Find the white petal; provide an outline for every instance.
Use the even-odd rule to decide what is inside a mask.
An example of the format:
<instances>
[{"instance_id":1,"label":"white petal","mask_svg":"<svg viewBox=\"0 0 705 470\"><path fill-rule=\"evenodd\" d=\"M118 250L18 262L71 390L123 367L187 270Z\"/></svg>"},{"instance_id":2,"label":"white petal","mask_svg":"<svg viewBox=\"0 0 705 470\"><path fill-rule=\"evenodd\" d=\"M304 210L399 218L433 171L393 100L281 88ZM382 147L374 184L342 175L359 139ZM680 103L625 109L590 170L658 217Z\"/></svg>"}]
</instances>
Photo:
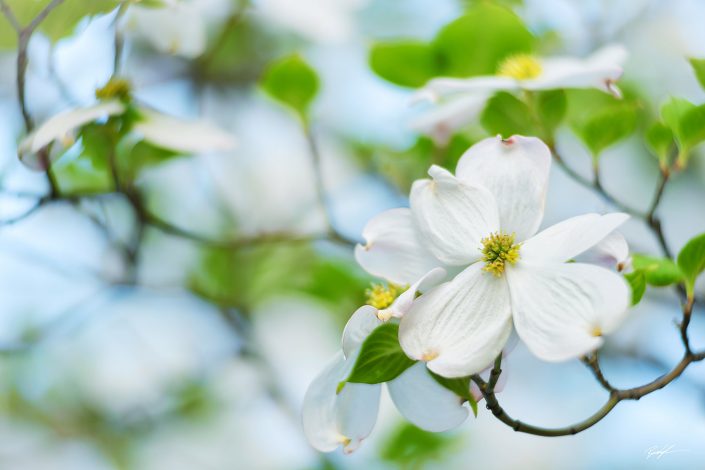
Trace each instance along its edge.
<instances>
[{"instance_id":1,"label":"white petal","mask_svg":"<svg viewBox=\"0 0 705 470\"><path fill-rule=\"evenodd\" d=\"M615 267L619 271L624 271L630 267L629 247L626 239L619 231L613 231L590 250L596 254L598 258L597 263L603 262L610 267Z\"/></svg>"},{"instance_id":2,"label":"white petal","mask_svg":"<svg viewBox=\"0 0 705 470\"><path fill-rule=\"evenodd\" d=\"M415 227L410 209L406 208L390 209L381 213L370 220L365 227L362 234L367 244L355 246L355 257L358 263L370 274L387 279L388 281L402 285L412 284L431 270L441 264L423 245L419 233Z\"/></svg>"},{"instance_id":3,"label":"white petal","mask_svg":"<svg viewBox=\"0 0 705 470\"><path fill-rule=\"evenodd\" d=\"M93 106L65 111L50 118L24 139L19 146L20 159L30 167L39 169L41 167L34 154L55 140L73 140L72 132L78 128L94 121L125 112L125 106L118 100L99 103Z\"/></svg>"},{"instance_id":4,"label":"white petal","mask_svg":"<svg viewBox=\"0 0 705 470\"><path fill-rule=\"evenodd\" d=\"M625 318L630 299L629 287L621 276L609 270L593 265L578 263L554 264L541 266L520 262L506 270L511 294L514 324L520 338L535 355L546 361L561 361L582 356L601 346L603 341L601 335L614 331Z\"/></svg>"},{"instance_id":5,"label":"white petal","mask_svg":"<svg viewBox=\"0 0 705 470\"><path fill-rule=\"evenodd\" d=\"M443 97L461 93L488 93L501 90L509 90L518 89L517 81L509 77L495 76L479 76L466 79L448 78L436 78L431 80L415 93L411 102L430 101L434 102Z\"/></svg>"},{"instance_id":6,"label":"white petal","mask_svg":"<svg viewBox=\"0 0 705 470\"><path fill-rule=\"evenodd\" d=\"M236 145L235 138L230 134L204 121L198 120L192 121L184 120L169 116L148 109L140 109L143 119L134 124L134 130L143 136L145 140L159 147L185 154L196 154L217 151L225 151L232 150Z\"/></svg>"},{"instance_id":7,"label":"white petal","mask_svg":"<svg viewBox=\"0 0 705 470\"><path fill-rule=\"evenodd\" d=\"M427 370L425 363L417 363L395 379L387 384L391 397L400 413L409 421L416 426L429 432L442 432L455 428L464 422L468 415L468 408L462 405L461 400L457 395L436 382Z\"/></svg>"},{"instance_id":8,"label":"white petal","mask_svg":"<svg viewBox=\"0 0 705 470\"><path fill-rule=\"evenodd\" d=\"M551 160L551 151L539 138L531 137L513 136L504 140L499 137L487 138L477 143L467 150L458 163L456 174L458 178L475 185L483 185L493 194L498 204L501 230L507 233L515 233L518 241L523 241L535 233L542 221Z\"/></svg>"},{"instance_id":9,"label":"white petal","mask_svg":"<svg viewBox=\"0 0 705 470\"><path fill-rule=\"evenodd\" d=\"M411 358L427 361L429 369L445 377L460 377L479 372L490 364L502 350L511 331L510 299L506 281L482 270L481 262L467 268L450 282L443 284L418 298L401 321L399 335L400 345Z\"/></svg>"},{"instance_id":10,"label":"white petal","mask_svg":"<svg viewBox=\"0 0 705 470\"><path fill-rule=\"evenodd\" d=\"M561 88L589 88L593 87L612 94L621 98L621 93L615 84L623 73L622 65L626 59L627 53L623 46L613 45L602 49L585 59L579 59L571 57L561 57L547 58L541 61L543 70L541 76L535 79L522 81L522 88L533 90Z\"/></svg>"},{"instance_id":11,"label":"white petal","mask_svg":"<svg viewBox=\"0 0 705 470\"><path fill-rule=\"evenodd\" d=\"M441 268L434 268L413 284L394 301L391 306L378 312L378 316L383 319L387 319L391 317L401 318L411 307L416 297L416 293L428 290L441 282L445 279L447 274L445 269Z\"/></svg>"},{"instance_id":12,"label":"white petal","mask_svg":"<svg viewBox=\"0 0 705 470\"><path fill-rule=\"evenodd\" d=\"M409 123L411 129L429 136L438 144L442 146L447 144L450 139L455 132L472 121L479 115L483 108L488 97L486 93L479 93L456 98L432 108L418 116Z\"/></svg>"},{"instance_id":13,"label":"white petal","mask_svg":"<svg viewBox=\"0 0 705 470\"><path fill-rule=\"evenodd\" d=\"M468 184L456 178L447 170L434 165L429 169L429 175L434 179L416 180L412 187L410 197L411 209L420 231L428 242L428 249L442 262L449 265L465 265L480 258L481 239L500 229L496 202L490 193L484 188Z\"/></svg>"},{"instance_id":14,"label":"white petal","mask_svg":"<svg viewBox=\"0 0 705 470\"><path fill-rule=\"evenodd\" d=\"M614 213L603 215L592 213L571 218L549 227L523 243L520 249L520 258L528 262L544 263L551 262L564 262L572 259L598 244L630 217L625 213Z\"/></svg>"},{"instance_id":15,"label":"white petal","mask_svg":"<svg viewBox=\"0 0 705 470\"><path fill-rule=\"evenodd\" d=\"M304 432L310 444L320 452L330 452L343 445L346 451L352 451L359 445L360 441L369 435L376 422L381 385L356 384L348 383L340 393L336 394L338 383L346 378L354 364L352 360L345 360L342 353L338 353L333 360L311 384L304 398L302 414Z\"/></svg>"},{"instance_id":16,"label":"white petal","mask_svg":"<svg viewBox=\"0 0 705 470\"><path fill-rule=\"evenodd\" d=\"M353 355L355 351L359 348L370 333L378 326L382 323L377 316L377 309L369 305L365 305L357 309L348 321L344 329L342 337L342 346L345 357L349 357Z\"/></svg>"}]
</instances>

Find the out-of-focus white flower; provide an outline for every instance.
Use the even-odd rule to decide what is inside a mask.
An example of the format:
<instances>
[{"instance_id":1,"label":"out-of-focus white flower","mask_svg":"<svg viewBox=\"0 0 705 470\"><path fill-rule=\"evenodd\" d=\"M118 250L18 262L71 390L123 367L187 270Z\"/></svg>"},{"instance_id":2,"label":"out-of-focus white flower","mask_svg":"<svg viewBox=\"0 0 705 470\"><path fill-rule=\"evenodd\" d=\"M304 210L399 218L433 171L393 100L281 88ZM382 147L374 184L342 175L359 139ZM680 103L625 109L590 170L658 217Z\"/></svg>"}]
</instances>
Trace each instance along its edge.
<instances>
[{"instance_id":1,"label":"out-of-focus white flower","mask_svg":"<svg viewBox=\"0 0 705 470\"><path fill-rule=\"evenodd\" d=\"M132 130L157 147L185 154L196 154L217 151L225 151L233 149L237 143L232 135L201 120L188 121L168 116L142 106L138 111L141 117L133 126ZM31 168L43 169L43 163L37 155L51 143L58 142L65 148L73 144L77 130L90 123L126 112L127 106L118 100L109 100L84 108L68 110L50 118L31 133L20 143L18 150L20 159Z\"/></svg>"},{"instance_id":2,"label":"out-of-focus white flower","mask_svg":"<svg viewBox=\"0 0 705 470\"><path fill-rule=\"evenodd\" d=\"M380 398L381 384L346 383L341 391L338 384L348 377L353 368L363 342L372 331L383 322L377 316L377 309L367 304L357 310L346 325L342 340L342 349L310 386L305 396L303 408L303 423L306 436L313 447L322 452L330 452L342 446L345 453L353 452L371 432L376 422ZM399 411L411 422L422 429L435 432L444 431L458 426L467 418L468 412L459 397L436 382L429 373L424 363L417 363L388 384L390 395Z\"/></svg>"},{"instance_id":3,"label":"out-of-focus white flower","mask_svg":"<svg viewBox=\"0 0 705 470\"><path fill-rule=\"evenodd\" d=\"M414 118L409 124L412 129L416 131L429 136L438 144L442 146L447 144L454 132L473 120L482 110L489 95L486 93L479 92L479 93L453 98L429 110Z\"/></svg>"},{"instance_id":4,"label":"out-of-focus white flower","mask_svg":"<svg viewBox=\"0 0 705 470\"><path fill-rule=\"evenodd\" d=\"M270 20L311 40L321 42L334 42L343 40L351 36L354 30L354 14L367 4L368 0L257 0L256 5L259 11Z\"/></svg>"},{"instance_id":5,"label":"out-of-focus white flower","mask_svg":"<svg viewBox=\"0 0 705 470\"><path fill-rule=\"evenodd\" d=\"M448 78L437 78L431 80L415 94L417 100L427 99L435 101L442 97L460 93L493 92L503 90L542 90L562 88L596 88L620 98L621 94L615 83L621 76L623 71L622 66L627 56L627 50L621 45L611 45L603 48L584 59L569 57L559 57L539 58L525 54L510 56L501 63L496 75L471 77L466 79Z\"/></svg>"},{"instance_id":6,"label":"out-of-focus white flower","mask_svg":"<svg viewBox=\"0 0 705 470\"><path fill-rule=\"evenodd\" d=\"M207 45L207 31L212 19L217 19L221 20L226 17L234 2L229 2L225 0L163 0L163 7L143 7L138 4L132 6L128 9L123 26L127 33L144 40L151 44L155 49L163 53L171 54L190 59L200 56L205 50Z\"/></svg>"},{"instance_id":7,"label":"out-of-focus white flower","mask_svg":"<svg viewBox=\"0 0 705 470\"><path fill-rule=\"evenodd\" d=\"M566 220L536 234L542 219L551 155L546 145L537 138L514 136L508 139L488 138L471 147L458 162L457 176L435 165L428 171L432 179L415 181L410 194L411 208L387 211L371 221L365 231L366 246L357 247L358 261L370 273L403 283L419 277L437 266L457 274L453 279L422 295L402 318L400 326L400 345L409 356L426 362L430 370L447 377L461 377L482 371L499 354L512 330L512 320L519 336L536 356L549 361L560 361L584 355L602 345L602 335L614 331L624 318L629 302L629 288L623 279L614 272L590 264L566 263L600 242L629 217L625 214L590 214Z\"/></svg>"},{"instance_id":8,"label":"out-of-focus white flower","mask_svg":"<svg viewBox=\"0 0 705 470\"><path fill-rule=\"evenodd\" d=\"M625 47L613 45L601 49L585 59L579 59L572 57L561 57L539 58L524 54L508 57L500 66L496 75L472 77L467 79L447 78L432 79L414 95L413 100L418 101L428 100L434 102L447 98L437 109L427 113L411 124L412 128L429 135L440 144L444 144L456 130L469 122L480 113L487 97L496 91L527 90L542 90L564 88L596 88L618 97L622 94L615 83L622 75L622 65L626 59L627 53Z\"/></svg>"}]
</instances>

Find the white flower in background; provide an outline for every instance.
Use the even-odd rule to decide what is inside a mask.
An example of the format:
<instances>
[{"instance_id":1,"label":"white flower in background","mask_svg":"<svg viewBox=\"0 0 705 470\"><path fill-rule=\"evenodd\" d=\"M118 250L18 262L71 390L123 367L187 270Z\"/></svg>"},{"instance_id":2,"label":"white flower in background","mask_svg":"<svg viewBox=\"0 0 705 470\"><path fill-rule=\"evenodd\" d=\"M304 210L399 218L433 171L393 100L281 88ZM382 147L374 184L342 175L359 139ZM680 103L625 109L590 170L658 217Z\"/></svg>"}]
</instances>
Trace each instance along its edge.
<instances>
[{"instance_id":1,"label":"white flower in background","mask_svg":"<svg viewBox=\"0 0 705 470\"><path fill-rule=\"evenodd\" d=\"M456 78L440 78L432 79L413 96L413 101L423 101L440 102L439 107L424 114L411 123L412 128L430 136L441 144L445 143L452 133L469 122L480 113L487 98L496 91L531 90L542 90L566 88L596 88L609 93L617 97L621 97L621 92L615 83L621 76L623 71L622 66L627 56L626 48L618 45L611 45L601 49L585 59L579 59L571 57L559 57L539 58L525 54L510 56L501 63L495 76L477 76L464 79Z\"/></svg>"},{"instance_id":2,"label":"white flower in background","mask_svg":"<svg viewBox=\"0 0 705 470\"><path fill-rule=\"evenodd\" d=\"M353 452L371 432L377 419L382 384L346 383L342 390L338 389L339 383L347 378L352 370L364 340L382 321L378 319L376 307L367 305L358 309L349 320L342 337L342 349L316 379L311 384L304 399L303 410L303 425L306 436L312 446L321 452L330 452L342 446L345 453ZM431 376L423 363L416 363L395 379L387 383L390 395L400 413L413 424L428 431L439 432L451 429L463 423L468 415L468 408L463 405L459 397L436 382Z\"/></svg>"},{"instance_id":3,"label":"white flower in background","mask_svg":"<svg viewBox=\"0 0 705 470\"><path fill-rule=\"evenodd\" d=\"M234 3L227 0L163 0L163 6L142 6L138 3L129 7L121 27L130 35L143 40L147 42L159 52L175 55L190 59L200 56L206 49L208 28L216 21L222 21L230 12Z\"/></svg>"},{"instance_id":4,"label":"white flower in background","mask_svg":"<svg viewBox=\"0 0 705 470\"><path fill-rule=\"evenodd\" d=\"M218 151L232 150L236 144L234 137L228 133L202 120L183 120L162 114L146 107L138 107L137 109L141 117L133 126L132 131L155 146L184 154L197 154ZM50 118L31 133L20 143L18 150L20 159L28 166L35 169L43 169L43 164L38 155L51 143L58 142L64 149L75 143L75 135L82 126L114 116L121 115L127 111L127 106L119 99L110 99L85 108L78 108L62 112Z\"/></svg>"},{"instance_id":5,"label":"white flower in background","mask_svg":"<svg viewBox=\"0 0 705 470\"><path fill-rule=\"evenodd\" d=\"M367 244L356 248L356 259L368 272L400 284L413 282L432 269L442 267L451 274L458 273L452 280L433 289L416 300L400 323L400 344L409 357L426 361L430 370L448 377L466 376L481 371L501 352L512 330L512 320L519 336L536 356L549 361L560 361L581 356L602 345L602 335L614 331L624 318L629 302L629 288L623 279L614 272L595 265L567 262L601 242L629 217L624 214L589 214L569 219L536 234L542 218L551 158L549 149L538 138L515 136L508 139L488 138L474 145L459 160L456 176L435 165L428 171L433 179L414 182L410 195L411 209L395 209L381 214L370 221L363 234Z\"/></svg>"},{"instance_id":6,"label":"white flower in background","mask_svg":"<svg viewBox=\"0 0 705 470\"><path fill-rule=\"evenodd\" d=\"M444 146L448 143L454 132L470 122L481 113L490 94L479 92L481 93L471 94L451 99L438 105L426 110L409 122L409 127L418 132L429 136L439 145Z\"/></svg>"},{"instance_id":7,"label":"white flower in background","mask_svg":"<svg viewBox=\"0 0 705 470\"><path fill-rule=\"evenodd\" d=\"M268 19L313 41L320 42L335 42L344 40L350 37L354 32L355 20L354 15L367 4L369 0L256 0L255 5L258 11Z\"/></svg>"}]
</instances>

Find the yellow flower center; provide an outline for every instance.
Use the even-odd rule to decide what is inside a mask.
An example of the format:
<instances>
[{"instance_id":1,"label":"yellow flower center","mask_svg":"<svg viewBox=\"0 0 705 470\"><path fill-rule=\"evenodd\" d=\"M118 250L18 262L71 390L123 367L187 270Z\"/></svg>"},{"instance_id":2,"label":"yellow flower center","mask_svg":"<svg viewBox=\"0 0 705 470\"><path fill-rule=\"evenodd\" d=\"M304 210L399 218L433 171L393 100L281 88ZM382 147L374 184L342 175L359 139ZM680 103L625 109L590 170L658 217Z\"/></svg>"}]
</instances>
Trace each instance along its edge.
<instances>
[{"instance_id":1,"label":"yellow flower center","mask_svg":"<svg viewBox=\"0 0 705 470\"><path fill-rule=\"evenodd\" d=\"M383 310L389 307L399 295L406 290L406 286L401 286L391 283L386 285L382 284L372 284L371 288L366 290L367 304L372 306L379 310Z\"/></svg>"},{"instance_id":2,"label":"yellow flower center","mask_svg":"<svg viewBox=\"0 0 705 470\"><path fill-rule=\"evenodd\" d=\"M515 234L507 234L500 232L496 232L481 240L483 246L482 250L483 258L485 265L482 269L498 277L502 275L505 269L505 263L514 264L519 259L520 245L514 243L515 238Z\"/></svg>"},{"instance_id":3,"label":"yellow flower center","mask_svg":"<svg viewBox=\"0 0 705 470\"><path fill-rule=\"evenodd\" d=\"M509 56L501 62L498 68L497 75L509 77L519 80L526 80L536 78L542 74L542 68L540 63L534 56L527 54L519 54L517 55Z\"/></svg>"},{"instance_id":4,"label":"yellow flower center","mask_svg":"<svg viewBox=\"0 0 705 470\"><path fill-rule=\"evenodd\" d=\"M130 83L124 79L116 79L114 78L107 82L103 87L96 90L95 93L96 98L100 100L108 100L116 98L124 100L129 97L131 90Z\"/></svg>"}]
</instances>

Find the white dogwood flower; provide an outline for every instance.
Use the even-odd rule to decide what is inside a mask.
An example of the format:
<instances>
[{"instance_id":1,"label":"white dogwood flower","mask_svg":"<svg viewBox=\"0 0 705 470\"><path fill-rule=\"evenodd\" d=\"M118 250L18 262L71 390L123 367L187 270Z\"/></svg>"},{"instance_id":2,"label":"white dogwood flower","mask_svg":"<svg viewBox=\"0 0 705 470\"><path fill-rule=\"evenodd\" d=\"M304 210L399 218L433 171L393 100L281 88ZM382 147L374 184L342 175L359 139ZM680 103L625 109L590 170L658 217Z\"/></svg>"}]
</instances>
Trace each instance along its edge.
<instances>
[{"instance_id":1,"label":"white dogwood flower","mask_svg":"<svg viewBox=\"0 0 705 470\"><path fill-rule=\"evenodd\" d=\"M133 124L132 131L155 146L184 154L196 154L217 151L227 151L235 147L236 141L232 135L202 120L183 120L160 113L145 107L138 107L140 118ZM64 148L73 145L78 130L85 125L125 113L128 107L118 99L114 99L100 102L89 107L72 109L58 114L50 118L25 138L18 147L19 157L30 168L43 169L43 165L37 155L50 144L56 142Z\"/></svg>"},{"instance_id":2,"label":"white dogwood flower","mask_svg":"<svg viewBox=\"0 0 705 470\"><path fill-rule=\"evenodd\" d=\"M312 446L321 452L330 452L342 446L345 453L353 452L371 432L376 422L382 384L348 383L339 391L339 383L347 378L352 370L364 340L382 322L378 317L376 307L367 305L358 309L349 320L343 332L342 349L316 379L311 384L304 398L303 411L303 424L305 435ZM400 413L413 424L423 429L434 432L446 431L463 423L468 415L468 409L457 395L436 382L426 369L426 365L420 362L408 369L395 379L387 383L390 395Z\"/></svg>"},{"instance_id":3,"label":"white dogwood flower","mask_svg":"<svg viewBox=\"0 0 705 470\"><path fill-rule=\"evenodd\" d=\"M629 217L624 214L589 214L569 219L536 234L542 218L551 158L549 149L538 138L515 136L508 139L488 138L474 145L460 159L455 176L436 165L428 171L432 179L415 181L410 194L411 208L387 211L371 221L363 233L367 243L357 248L357 259L368 272L404 284L439 266L456 277L419 297L400 321L400 345L411 358L426 361L430 370L448 377L466 376L483 370L502 350L514 326L519 336L536 356L549 361L560 361L584 355L602 345L602 335L614 331L624 318L629 302L629 288L623 279L614 272L595 265L567 262L601 242Z\"/></svg>"},{"instance_id":4,"label":"white dogwood flower","mask_svg":"<svg viewBox=\"0 0 705 470\"><path fill-rule=\"evenodd\" d=\"M587 58L560 57L538 58L525 54L510 56L500 64L497 74L492 76L477 76L464 79L454 78L434 78L412 96L412 101L417 102L427 100L438 104L436 108L425 112L410 123L411 128L431 137L440 145L444 145L453 133L477 117L482 110L487 99L496 91L529 90L542 90L568 88L596 88L609 93L617 97L621 97L621 92L615 83L622 76L622 67L627 55L626 51L621 45L612 45L599 50Z\"/></svg>"}]
</instances>

